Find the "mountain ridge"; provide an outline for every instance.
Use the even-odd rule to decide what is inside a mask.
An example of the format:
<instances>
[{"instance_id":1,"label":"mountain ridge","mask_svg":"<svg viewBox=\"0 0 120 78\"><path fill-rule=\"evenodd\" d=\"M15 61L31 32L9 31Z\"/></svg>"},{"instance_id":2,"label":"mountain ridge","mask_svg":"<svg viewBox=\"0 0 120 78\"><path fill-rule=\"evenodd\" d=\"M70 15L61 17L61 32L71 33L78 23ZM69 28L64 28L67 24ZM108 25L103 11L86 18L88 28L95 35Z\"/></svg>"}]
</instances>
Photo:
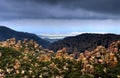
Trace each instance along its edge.
<instances>
[{"instance_id":1,"label":"mountain ridge","mask_svg":"<svg viewBox=\"0 0 120 78\"><path fill-rule=\"evenodd\" d=\"M0 41L3 41L10 38L16 38L16 40L22 40L26 38L29 40L33 39L35 41L40 45L41 45L45 48L47 48L50 44L51 43L47 41L42 39L36 35L31 33L23 32L19 32L9 28L5 26L0 26Z\"/></svg>"},{"instance_id":2,"label":"mountain ridge","mask_svg":"<svg viewBox=\"0 0 120 78\"><path fill-rule=\"evenodd\" d=\"M101 34L91 33L85 33L83 34L79 34L81 35L67 37L62 40L60 40L56 42L54 42L51 46L50 44L49 49L55 51L56 52L58 50L62 49L64 47L68 48L68 52L70 53L74 51L83 52L86 50L89 50L90 51L96 48L96 47L101 45L105 47L106 48L108 48L111 43L115 41L120 40L120 35L116 34L109 33L105 34Z\"/></svg>"}]
</instances>

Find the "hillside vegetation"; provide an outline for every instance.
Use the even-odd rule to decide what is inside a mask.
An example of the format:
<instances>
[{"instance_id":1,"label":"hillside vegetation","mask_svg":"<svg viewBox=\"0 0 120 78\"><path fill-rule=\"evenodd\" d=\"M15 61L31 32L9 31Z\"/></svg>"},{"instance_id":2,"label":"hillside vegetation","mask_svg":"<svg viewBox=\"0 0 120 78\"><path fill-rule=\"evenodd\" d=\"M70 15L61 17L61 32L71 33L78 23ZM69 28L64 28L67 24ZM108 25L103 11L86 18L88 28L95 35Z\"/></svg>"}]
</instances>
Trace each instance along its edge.
<instances>
[{"instance_id":1,"label":"hillside vegetation","mask_svg":"<svg viewBox=\"0 0 120 78\"><path fill-rule=\"evenodd\" d=\"M55 51L56 52L58 50L62 49L63 47L67 47L69 53L73 53L74 51L83 52L86 50L91 51L96 48L96 47L101 45L105 47L106 48L110 47L109 46L112 42L120 40L120 35L112 34L97 34L87 33L83 33L85 34L81 34L77 36L75 36L67 37L62 40L58 40L60 41L55 42L49 46L49 49Z\"/></svg>"},{"instance_id":2,"label":"hillside vegetation","mask_svg":"<svg viewBox=\"0 0 120 78\"><path fill-rule=\"evenodd\" d=\"M29 40L25 39L22 41L18 40L17 42L15 38L10 38L12 39L8 39L5 41L0 42L0 78L120 78L120 41L113 42L109 47L110 48L106 48L102 46L98 46L97 48L92 51L86 51L82 53L79 54L77 58L75 57L77 53L69 54L67 53L67 49L64 47L63 49L59 50L55 53L51 50L45 49L43 49L41 45L40 47L36 42L32 40L28 41Z\"/></svg>"},{"instance_id":3,"label":"hillside vegetation","mask_svg":"<svg viewBox=\"0 0 120 78\"><path fill-rule=\"evenodd\" d=\"M43 46L43 48L47 48L50 44L51 43L47 41L43 39L42 39L36 35L34 34L23 32L19 32L11 29L4 26L0 26L0 41L3 41L10 38L14 38L12 37L16 38L16 41L20 40L24 40L24 38L27 38L28 40L32 40L31 39L37 42L38 44Z\"/></svg>"}]
</instances>

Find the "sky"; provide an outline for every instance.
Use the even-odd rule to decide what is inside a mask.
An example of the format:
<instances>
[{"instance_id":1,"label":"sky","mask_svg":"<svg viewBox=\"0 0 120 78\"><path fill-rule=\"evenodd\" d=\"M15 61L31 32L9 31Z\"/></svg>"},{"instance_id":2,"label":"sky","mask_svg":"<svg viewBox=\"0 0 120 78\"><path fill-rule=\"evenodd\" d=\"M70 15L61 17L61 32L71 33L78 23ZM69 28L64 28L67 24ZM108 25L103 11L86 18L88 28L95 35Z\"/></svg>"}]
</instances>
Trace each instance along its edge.
<instances>
[{"instance_id":1,"label":"sky","mask_svg":"<svg viewBox=\"0 0 120 78\"><path fill-rule=\"evenodd\" d=\"M63 36L76 35L82 33L113 33L120 34L120 30L119 32L120 26L120 0L0 0L0 25L5 26L6 26L15 30L20 31L34 33L40 35L65 35Z\"/></svg>"}]
</instances>

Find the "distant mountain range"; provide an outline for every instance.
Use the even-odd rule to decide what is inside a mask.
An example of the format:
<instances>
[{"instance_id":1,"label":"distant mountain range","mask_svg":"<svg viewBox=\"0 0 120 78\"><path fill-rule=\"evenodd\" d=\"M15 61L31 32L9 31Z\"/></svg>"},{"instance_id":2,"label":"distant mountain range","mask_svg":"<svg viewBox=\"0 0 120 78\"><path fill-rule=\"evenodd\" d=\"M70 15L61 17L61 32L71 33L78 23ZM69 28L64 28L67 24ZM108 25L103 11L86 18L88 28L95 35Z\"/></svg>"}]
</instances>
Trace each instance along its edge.
<instances>
[{"instance_id":1,"label":"distant mountain range","mask_svg":"<svg viewBox=\"0 0 120 78\"><path fill-rule=\"evenodd\" d=\"M42 47L47 48L56 52L58 50L63 49L61 48L66 47L68 49L68 53L71 53L76 51L80 52L84 52L85 50L89 50L89 51L93 50L97 46L101 45L106 47L107 49L108 45L109 45L113 42L119 40L120 40L120 35L112 34L93 34L87 33L75 36L65 37L67 38L61 39L55 39L45 38L41 38L38 36L34 34L23 32L19 32L3 26L0 26L0 41L3 41L10 38L16 38L16 40L24 40L22 39L27 38L28 40L32 39L38 43L38 44L44 46Z\"/></svg>"},{"instance_id":2,"label":"distant mountain range","mask_svg":"<svg viewBox=\"0 0 120 78\"><path fill-rule=\"evenodd\" d=\"M41 38L51 43L53 43L64 38L59 37L58 35L57 37L54 36L54 37L53 36L46 36L46 35L45 36L44 35L38 35ZM58 38L59 37L59 38Z\"/></svg>"},{"instance_id":3,"label":"distant mountain range","mask_svg":"<svg viewBox=\"0 0 120 78\"><path fill-rule=\"evenodd\" d=\"M62 39L66 37L67 37L67 35L57 34L44 34L40 35L37 35L40 37L44 39L48 39L46 38L51 39Z\"/></svg>"},{"instance_id":4,"label":"distant mountain range","mask_svg":"<svg viewBox=\"0 0 120 78\"><path fill-rule=\"evenodd\" d=\"M45 40L50 42L51 43L57 42L58 40L62 40L60 39L54 39L46 38L42 38Z\"/></svg>"},{"instance_id":5,"label":"distant mountain range","mask_svg":"<svg viewBox=\"0 0 120 78\"><path fill-rule=\"evenodd\" d=\"M56 52L58 50L62 49L63 47L67 47L68 51L68 53L72 53L74 51L84 52L85 50L89 50L89 51L93 50L97 46L101 45L106 47L107 48L109 44L115 41L120 40L120 35L110 34L92 34L86 33L84 34L83 34L75 36L67 37L62 40L60 40L54 43L50 46L49 45L49 49L54 50Z\"/></svg>"},{"instance_id":6,"label":"distant mountain range","mask_svg":"<svg viewBox=\"0 0 120 78\"><path fill-rule=\"evenodd\" d=\"M17 39L18 40L23 40L25 38L29 39L28 40L32 39L38 43L38 44L44 46L42 47L47 48L50 44L51 43L47 41L43 39L42 39L36 35L34 34L22 32L18 32L9 28L8 28L4 26L0 26L0 41L3 41L10 38L14 38L13 37Z\"/></svg>"}]
</instances>

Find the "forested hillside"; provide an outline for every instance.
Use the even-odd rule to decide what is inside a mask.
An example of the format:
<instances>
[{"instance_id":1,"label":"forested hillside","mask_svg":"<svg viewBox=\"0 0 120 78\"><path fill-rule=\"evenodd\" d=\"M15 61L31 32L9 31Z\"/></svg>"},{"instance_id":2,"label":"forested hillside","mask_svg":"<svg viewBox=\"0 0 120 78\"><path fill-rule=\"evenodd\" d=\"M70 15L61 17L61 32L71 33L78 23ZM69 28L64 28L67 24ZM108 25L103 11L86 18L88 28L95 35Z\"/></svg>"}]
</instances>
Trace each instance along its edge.
<instances>
[{"instance_id":1,"label":"forested hillside","mask_svg":"<svg viewBox=\"0 0 120 78\"><path fill-rule=\"evenodd\" d=\"M66 48L70 51L68 52L71 53L75 51L82 52L86 51L84 50L89 50L90 51L96 48L96 47L101 45L105 47L106 48L108 48L111 43L115 41L120 40L120 35L110 34L96 34L84 33L86 34L76 35L78 36L73 36L65 38L62 40L60 40L54 43L50 46L49 45L49 49L50 49L56 52L58 50L62 49L64 47L68 47Z\"/></svg>"},{"instance_id":2,"label":"forested hillside","mask_svg":"<svg viewBox=\"0 0 120 78\"><path fill-rule=\"evenodd\" d=\"M103 46L99 46L95 49L91 51L86 51L82 53L79 54L79 57L75 58L75 54L70 54L66 53L68 52L66 48L59 50L56 53L51 50L45 49L44 49L34 41L32 40L28 41L27 39L24 39L24 41L16 41L15 37L11 39L8 39L5 41L0 42L0 78L120 78L120 41L114 42L108 47L110 48L106 48Z\"/></svg>"}]
</instances>

